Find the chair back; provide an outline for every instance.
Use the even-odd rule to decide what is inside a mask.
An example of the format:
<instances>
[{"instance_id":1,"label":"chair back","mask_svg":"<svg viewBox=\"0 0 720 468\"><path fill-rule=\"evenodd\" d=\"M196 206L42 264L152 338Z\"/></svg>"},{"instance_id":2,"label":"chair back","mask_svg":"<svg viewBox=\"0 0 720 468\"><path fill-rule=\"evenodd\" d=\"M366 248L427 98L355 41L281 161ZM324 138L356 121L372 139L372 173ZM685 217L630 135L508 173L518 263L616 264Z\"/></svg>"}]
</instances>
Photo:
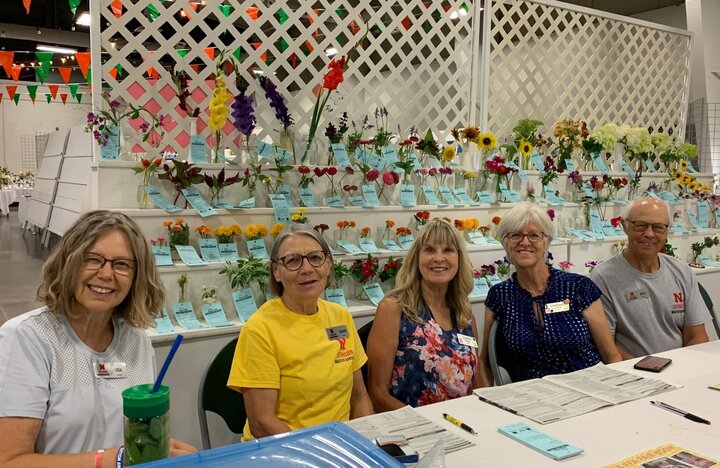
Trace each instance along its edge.
<instances>
[{"instance_id":1,"label":"chair back","mask_svg":"<svg viewBox=\"0 0 720 468\"><path fill-rule=\"evenodd\" d=\"M714 328L717 336L720 340L720 326L717 315L716 315L711 297L702 285L702 284L698 283L699 289L705 303L707 307L710 312Z\"/></svg>"},{"instance_id":2,"label":"chair back","mask_svg":"<svg viewBox=\"0 0 720 468\"><path fill-rule=\"evenodd\" d=\"M488 344L490 365L496 386L512 383L510 373L514 368L509 350L502 334L499 329L499 325L496 319L492 325L490 331Z\"/></svg>"},{"instance_id":3,"label":"chair back","mask_svg":"<svg viewBox=\"0 0 720 468\"><path fill-rule=\"evenodd\" d=\"M361 327L358 331L359 338L364 350L365 350L367 354L367 342L374 320L372 320ZM361 368L361 372L366 388L368 387L368 363L366 362Z\"/></svg>"},{"instance_id":4,"label":"chair back","mask_svg":"<svg viewBox=\"0 0 720 468\"><path fill-rule=\"evenodd\" d=\"M206 369L201 380L198 393L198 413L200 424L202 445L204 450L211 448L209 436L207 416L206 411L210 411L219 415L225 422L229 430L236 434L242 434L247 417L242 394L227 387L227 383L238 338L235 338L221 349L209 364Z\"/></svg>"}]
</instances>

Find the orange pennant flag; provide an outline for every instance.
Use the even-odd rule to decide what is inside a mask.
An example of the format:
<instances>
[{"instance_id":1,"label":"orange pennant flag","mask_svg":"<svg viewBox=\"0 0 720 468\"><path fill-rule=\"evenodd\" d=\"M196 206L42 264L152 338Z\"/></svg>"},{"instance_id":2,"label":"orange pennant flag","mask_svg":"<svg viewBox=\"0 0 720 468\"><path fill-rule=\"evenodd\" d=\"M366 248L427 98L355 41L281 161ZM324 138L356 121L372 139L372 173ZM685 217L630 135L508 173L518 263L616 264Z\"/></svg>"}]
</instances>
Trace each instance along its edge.
<instances>
[{"instance_id":1,"label":"orange pennant flag","mask_svg":"<svg viewBox=\"0 0 720 468\"><path fill-rule=\"evenodd\" d=\"M10 77L14 58L14 51L0 51L0 64L4 69L7 76Z\"/></svg>"},{"instance_id":2,"label":"orange pennant flag","mask_svg":"<svg viewBox=\"0 0 720 468\"><path fill-rule=\"evenodd\" d=\"M70 77L71 76L72 68L70 67L58 67L57 69L63 79L64 83L68 85Z\"/></svg>"},{"instance_id":3,"label":"orange pennant flag","mask_svg":"<svg viewBox=\"0 0 720 468\"><path fill-rule=\"evenodd\" d=\"M411 22L410 18L406 16L401 22L405 29L408 30L410 29L412 23Z\"/></svg>"},{"instance_id":4,"label":"orange pennant flag","mask_svg":"<svg viewBox=\"0 0 720 468\"><path fill-rule=\"evenodd\" d=\"M115 16L115 17L119 19L122 15L122 8L123 8L122 4L122 0L113 0L111 7L112 11Z\"/></svg>"},{"instance_id":5,"label":"orange pennant flag","mask_svg":"<svg viewBox=\"0 0 720 468\"><path fill-rule=\"evenodd\" d=\"M197 73L199 73L199 64L191 64L190 67Z\"/></svg>"},{"instance_id":6,"label":"orange pennant flag","mask_svg":"<svg viewBox=\"0 0 720 468\"><path fill-rule=\"evenodd\" d=\"M306 40L305 43L305 44L307 47L309 52L312 53L314 50L314 48L309 41L310 40Z\"/></svg>"},{"instance_id":7,"label":"orange pennant flag","mask_svg":"<svg viewBox=\"0 0 720 468\"><path fill-rule=\"evenodd\" d=\"M17 82L19 81L19 77L22 67L19 65L14 65L12 66L11 75L13 81Z\"/></svg>"},{"instance_id":8,"label":"orange pennant flag","mask_svg":"<svg viewBox=\"0 0 720 468\"><path fill-rule=\"evenodd\" d=\"M211 59L209 60L214 60L215 50L215 48L213 47L209 47L204 49L205 54Z\"/></svg>"},{"instance_id":9,"label":"orange pennant flag","mask_svg":"<svg viewBox=\"0 0 720 468\"><path fill-rule=\"evenodd\" d=\"M3 94L4 93L0 93L0 104L2 102Z\"/></svg>"},{"instance_id":10,"label":"orange pennant flag","mask_svg":"<svg viewBox=\"0 0 720 468\"><path fill-rule=\"evenodd\" d=\"M110 77L111 76L115 79L117 79L117 68L114 67L109 70Z\"/></svg>"},{"instance_id":11,"label":"orange pennant flag","mask_svg":"<svg viewBox=\"0 0 720 468\"><path fill-rule=\"evenodd\" d=\"M60 93L60 97L64 105L65 105L68 97L68 93Z\"/></svg>"},{"instance_id":12,"label":"orange pennant flag","mask_svg":"<svg viewBox=\"0 0 720 468\"><path fill-rule=\"evenodd\" d=\"M29 15L30 13L30 9L32 1L33 0L23 0L23 4L26 10L26 14Z\"/></svg>"},{"instance_id":13,"label":"orange pennant flag","mask_svg":"<svg viewBox=\"0 0 720 468\"><path fill-rule=\"evenodd\" d=\"M182 15L188 19L186 20L190 20L192 19L192 15L184 8L182 8L181 11L181 15ZM196 6L193 8L195 9L198 7ZM192 1L191 4L192 6Z\"/></svg>"},{"instance_id":14,"label":"orange pennant flag","mask_svg":"<svg viewBox=\"0 0 720 468\"><path fill-rule=\"evenodd\" d=\"M353 35L358 34L356 33L360 31L360 27L356 24L355 20L351 20L350 25L349 24L352 33Z\"/></svg>"},{"instance_id":15,"label":"orange pennant flag","mask_svg":"<svg viewBox=\"0 0 720 468\"><path fill-rule=\"evenodd\" d=\"M50 91L53 99L56 99L57 93L59 89L59 85L55 84L48 85L48 87Z\"/></svg>"},{"instance_id":16,"label":"orange pennant flag","mask_svg":"<svg viewBox=\"0 0 720 468\"><path fill-rule=\"evenodd\" d=\"M266 51L261 54L261 60L264 62L262 63L267 63L267 58L268 52ZM256 43L252 43L253 47L257 50L258 49L262 46L263 43L262 42L258 42Z\"/></svg>"},{"instance_id":17,"label":"orange pennant flag","mask_svg":"<svg viewBox=\"0 0 720 468\"><path fill-rule=\"evenodd\" d=\"M10 99L13 100L17 89L17 86L13 85L6 85L6 89L8 93Z\"/></svg>"},{"instance_id":18,"label":"orange pennant flag","mask_svg":"<svg viewBox=\"0 0 720 468\"><path fill-rule=\"evenodd\" d=\"M91 58L90 52L77 52L75 55L76 59L81 70L84 78L87 78L87 74L89 66L90 66Z\"/></svg>"},{"instance_id":19,"label":"orange pennant flag","mask_svg":"<svg viewBox=\"0 0 720 468\"><path fill-rule=\"evenodd\" d=\"M251 7L247 9L246 8L246 12L251 19L255 21L257 21L259 16L259 8L255 7Z\"/></svg>"},{"instance_id":20,"label":"orange pennant flag","mask_svg":"<svg viewBox=\"0 0 720 468\"><path fill-rule=\"evenodd\" d=\"M189 4L195 12L197 12L198 2L194 2L190 1Z\"/></svg>"},{"instance_id":21,"label":"orange pennant flag","mask_svg":"<svg viewBox=\"0 0 720 468\"><path fill-rule=\"evenodd\" d=\"M157 70L153 67L152 66L148 68L147 72L150 77L154 80L157 80L159 77Z\"/></svg>"},{"instance_id":22,"label":"orange pennant flag","mask_svg":"<svg viewBox=\"0 0 720 468\"><path fill-rule=\"evenodd\" d=\"M292 53L289 59L294 70L297 66L297 55L294 53Z\"/></svg>"}]
</instances>

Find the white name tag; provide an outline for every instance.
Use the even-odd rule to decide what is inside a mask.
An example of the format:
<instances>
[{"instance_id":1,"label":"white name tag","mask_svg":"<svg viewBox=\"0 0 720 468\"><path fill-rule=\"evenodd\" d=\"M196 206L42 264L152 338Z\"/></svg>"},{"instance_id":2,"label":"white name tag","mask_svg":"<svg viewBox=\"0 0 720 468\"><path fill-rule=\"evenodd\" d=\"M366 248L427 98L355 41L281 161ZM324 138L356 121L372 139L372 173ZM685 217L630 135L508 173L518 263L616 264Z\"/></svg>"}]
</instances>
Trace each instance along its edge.
<instances>
[{"instance_id":1,"label":"white name tag","mask_svg":"<svg viewBox=\"0 0 720 468\"><path fill-rule=\"evenodd\" d=\"M639 299L643 299L648 297L648 293L646 290L642 289L637 289L639 290L632 290L627 292L626 294L626 298L628 302L633 301Z\"/></svg>"},{"instance_id":2,"label":"white name tag","mask_svg":"<svg viewBox=\"0 0 720 468\"><path fill-rule=\"evenodd\" d=\"M476 348L478 347L477 342L473 336L469 336L461 334L458 334L457 337L460 344L471 347Z\"/></svg>"},{"instance_id":3,"label":"white name tag","mask_svg":"<svg viewBox=\"0 0 720 468\"><path fill-rule=\"evenodd\" d=\"M126 364L122 362L94 362L94 368L95 376L99 378L114 379L123 378L127 378L127 373Z\"/></svg>"},{"instance_id":4,"label":"white name tag","mask_svg":"<svg viewBox=\"0 0 720 468\"><path fill-rule=\"evenodd\" d=\"M545 313L549 314L561 312L565 312L570 310L570 303L569 299L565 299L564 301L546 304L545 309Z\"/></svg>"},{"instance_id":5,"label":"white name tag","mask_svg":"<svg viewBox=\"0 0 720 468\"><path fill-rule=\"evenodd\" d=\"M329 340L338 340L344 338L349 338L349 333L346 325L338 325L340 326L328 327L326 330Z\"/></svg>"}]
</instances>

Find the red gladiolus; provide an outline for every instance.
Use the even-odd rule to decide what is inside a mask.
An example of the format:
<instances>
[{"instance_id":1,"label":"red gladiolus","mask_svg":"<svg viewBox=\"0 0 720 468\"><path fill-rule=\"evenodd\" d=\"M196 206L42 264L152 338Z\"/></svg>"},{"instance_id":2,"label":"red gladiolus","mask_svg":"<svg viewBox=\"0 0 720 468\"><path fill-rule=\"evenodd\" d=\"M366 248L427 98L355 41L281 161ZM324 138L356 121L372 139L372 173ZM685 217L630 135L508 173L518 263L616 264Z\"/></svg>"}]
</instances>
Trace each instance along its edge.
<instances>
[{"instance_id":1,"label":"red gladiolus","mask_svg":"<svg viewBox=\"0 0 720 468\"><path fill-rule=\"evenodd\" d=\"M336 60L332 60L329 65L330 70L324 77L323 83L323 87L331 91L336 89L344 80L343 72L346 58L344 56L341 58Z\"/></svg>"}]
</instances>

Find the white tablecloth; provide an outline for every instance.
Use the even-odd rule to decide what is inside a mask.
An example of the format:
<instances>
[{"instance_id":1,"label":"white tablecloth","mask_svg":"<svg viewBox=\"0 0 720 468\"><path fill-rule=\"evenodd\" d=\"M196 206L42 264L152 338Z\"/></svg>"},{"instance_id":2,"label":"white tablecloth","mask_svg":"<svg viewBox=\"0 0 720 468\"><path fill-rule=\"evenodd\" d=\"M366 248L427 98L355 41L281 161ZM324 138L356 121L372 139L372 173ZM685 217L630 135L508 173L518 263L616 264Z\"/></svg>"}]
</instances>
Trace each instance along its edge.
<instances>
[{"instance_id":1,"label":"white tablecloth","mask_svg":"<svg viewBox=\"0 0 720 468\"><path fill-rule=\"evenodd\" d=\"M33 189L31 188L13 188L11 189L6 189L0 190L0 213L7 215L9 215L9 205L17 201L19 203L19 210L22 208L27 209L27 204L25 198L31 197Z\"/></svg>"}]
</instances>

